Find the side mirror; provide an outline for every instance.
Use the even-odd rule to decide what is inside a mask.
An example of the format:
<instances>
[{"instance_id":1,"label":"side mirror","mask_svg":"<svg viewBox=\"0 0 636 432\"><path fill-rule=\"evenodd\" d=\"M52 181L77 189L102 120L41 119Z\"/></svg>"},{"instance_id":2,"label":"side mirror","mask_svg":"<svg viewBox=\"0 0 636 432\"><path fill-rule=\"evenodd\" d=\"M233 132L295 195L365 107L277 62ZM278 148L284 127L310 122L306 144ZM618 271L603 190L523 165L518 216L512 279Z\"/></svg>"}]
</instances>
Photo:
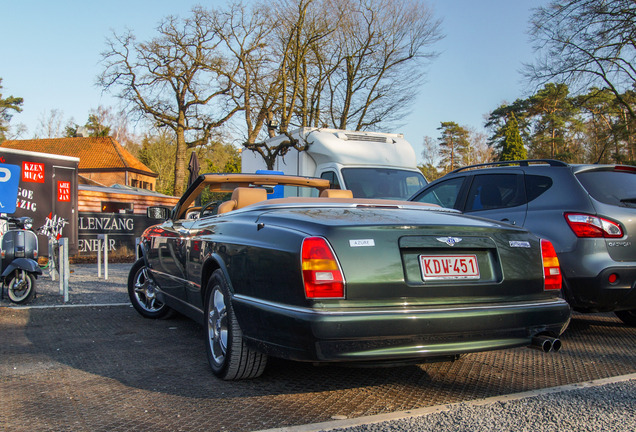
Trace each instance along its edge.
<instances>
[{"instance_id":1,"label":"side mirror","mask_svg":"<svg viewBox=\"0 0 636 432\"><path fill-rule=\"evenodd\" d=\"M162 206L151 206L147 208L147 217L151 219L165 220L169 218L172 210L168 207Z\"/></svg>"}]
</instances>

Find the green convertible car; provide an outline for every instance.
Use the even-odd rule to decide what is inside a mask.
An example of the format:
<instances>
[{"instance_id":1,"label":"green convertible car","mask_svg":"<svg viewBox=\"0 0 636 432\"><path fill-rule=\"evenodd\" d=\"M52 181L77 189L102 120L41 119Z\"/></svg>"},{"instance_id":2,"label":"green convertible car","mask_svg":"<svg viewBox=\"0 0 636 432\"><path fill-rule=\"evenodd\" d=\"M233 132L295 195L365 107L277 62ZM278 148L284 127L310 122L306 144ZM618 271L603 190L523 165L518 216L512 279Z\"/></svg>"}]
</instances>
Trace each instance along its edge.
<instances>
[{"instance_id":1,"label":"green convertible car","mask_svg":"<svg viewBox=\"0 0 636 432\"><path fill-rule=\"evenodd\" d=\"M174 208L149 207L148 214L165 221L146 230L140 239L140 258L130 270L128 289L133 307L146 318L163 318L175 310L201 323L207 331L207 355L213 372L222 379L254 378L263 373L268 355L300 361L375 364L451 360L466 353L530 345L547 351L561 347L558 338L570 320L570 307L561 297L561 273L553 245L524 230L426 204L400 201L352 199L350 191L329 189L328 180L267 174L204 174L195 181Z\"/></svg>"}]
</instances>

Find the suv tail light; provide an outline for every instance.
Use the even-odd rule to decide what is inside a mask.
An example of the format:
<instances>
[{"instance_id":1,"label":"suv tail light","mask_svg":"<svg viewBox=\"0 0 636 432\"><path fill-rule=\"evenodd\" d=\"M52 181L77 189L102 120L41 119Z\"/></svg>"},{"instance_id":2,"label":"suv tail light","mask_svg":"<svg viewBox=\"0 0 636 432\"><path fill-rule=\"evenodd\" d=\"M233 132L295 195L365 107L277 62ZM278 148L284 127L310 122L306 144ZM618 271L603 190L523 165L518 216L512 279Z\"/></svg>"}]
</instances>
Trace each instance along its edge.
<instances>
[{"instance_id":1,"label":"suv tail light","mask_svg":"<svg viewBox=\"0 0 636 432\"><path fill-rule=\"evenodd\" d=\"M618 223L592 215L579 213L565 213L565 217L568 224L577 237L582 238L619 238L623 237L623 231L621 227Z\"/></svg>"},{"instance_id":2,"label":"suv tail light","mask_svg":"<svg viewBox=\"0 0 636 432\"><path fill-rule=\"evenodd\" d=\"M562 286L562 280L558 258L554 248L551 242L541 238L541 249L543 262L544 278L544 290L560 290Z\"/></svg>"},{"instance_id":3,"label":"suv tail light","mask_svg":"<svg viewBox=\"0 0 636 432\"><path fill-rule=\"evenodd\" d=\"M304 239L301 251L302 270L305 293L307 298L344 298L344 278L339 265L331 248L327 241L321 237L309 237Z\"/></svg>"}]
</instances>

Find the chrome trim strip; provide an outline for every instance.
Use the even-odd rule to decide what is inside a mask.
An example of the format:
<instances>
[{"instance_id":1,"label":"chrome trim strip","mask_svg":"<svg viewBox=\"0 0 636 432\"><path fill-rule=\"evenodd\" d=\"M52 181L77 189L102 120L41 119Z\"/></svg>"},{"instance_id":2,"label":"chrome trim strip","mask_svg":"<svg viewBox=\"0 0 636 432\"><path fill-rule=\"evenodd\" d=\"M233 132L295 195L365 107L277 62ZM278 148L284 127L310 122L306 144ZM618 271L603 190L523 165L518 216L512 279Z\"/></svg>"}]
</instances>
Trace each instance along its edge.
<instances>
[{"instance_id":1,"label":"chrome trim strip","mask_svg":"<svg viewBox=\"0 0 636 432\"><path fill-rule=\"evenodd\" d=\"M555 306L568 304L562 299L557 299L549 301L540 301L524 303L518 303L496 304L470 306L448 307L438 308L440 307L421 308L398 310L344 310L343 309L330 311L289 305L273 302L239 294L234 294L233 299L242 303L248 303L287 311L326 316L349 315L391 315L402 314L425 313L442 313L447 312L491 309L509 309L528 308L540 306Z\"/></svg>"},{"instance_id":2,"label":"chrome trim strip","mask_svg":"<svg viewBox=\"0 0 636 432\"><path fill-rule=\"evenodd\" d=\"M165 277L171 280L177 281L184 284L185 280L183 278L158 270L152 267L146 267L149 269L152 276L160 276Z\"/></svg>"},{"instance_id":3,"label":"chrome trim strip","mask_svg":"<svg viewBox=\"0 0 636 432\"><path fill-rule=\"evenodd\" d=\"M387 200L387 204L377 203L376 204L361 202L327 202L323 203L319 202L308 202L301 203L297 202L283 203L277 203L271 204L266 201L262 203L257 203L250 206L232 211L234 213L243 211L262 210L260 211L282 209L307 208L343 208L347 209L356 208L403 209L429 211L433 211L443 213L460 213L459 210L440 207L428 206L415 204L411 204L405 200L398 203Z\"/></svg>"},{"instance_id":4,"label":"chrome trim strip","mask_svg":"<svg viewBox=\"0 0 636 432\"><path fill-rule=\"evenodd\" d=\"M200 290L202 286L190 280L186 279L161 271L159 271L151 267L147 267L150 271L152 276L162 276L181 283L185 286L189 286L199 290Z\"/></svg>"}]
</instances>

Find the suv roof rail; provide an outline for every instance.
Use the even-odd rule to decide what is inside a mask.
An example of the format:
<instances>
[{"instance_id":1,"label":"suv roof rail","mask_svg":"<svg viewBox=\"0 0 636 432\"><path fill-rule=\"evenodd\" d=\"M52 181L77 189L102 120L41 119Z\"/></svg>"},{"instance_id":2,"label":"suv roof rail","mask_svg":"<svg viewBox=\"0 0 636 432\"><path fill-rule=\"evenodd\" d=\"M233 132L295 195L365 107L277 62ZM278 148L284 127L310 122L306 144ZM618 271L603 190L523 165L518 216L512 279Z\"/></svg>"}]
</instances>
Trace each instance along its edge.
<instances>
[{"instance_id":1,"label":"suv roof rail","mask_svg":"<svg viewBox=\"0 0 636 432\"><path fill-rule=\"evenodd\" d=\"M566 167L569 165L566 163L558 160L550 159L528 159L524 160L504 161L485 163L479 164L458 168L450 172L449 174L456 173L461 171L483 167L508 166L514 165L523 166L527 166L531 163L544 164L548 164L549 166L562 167Z\"/></svg>"}]
</instances>

